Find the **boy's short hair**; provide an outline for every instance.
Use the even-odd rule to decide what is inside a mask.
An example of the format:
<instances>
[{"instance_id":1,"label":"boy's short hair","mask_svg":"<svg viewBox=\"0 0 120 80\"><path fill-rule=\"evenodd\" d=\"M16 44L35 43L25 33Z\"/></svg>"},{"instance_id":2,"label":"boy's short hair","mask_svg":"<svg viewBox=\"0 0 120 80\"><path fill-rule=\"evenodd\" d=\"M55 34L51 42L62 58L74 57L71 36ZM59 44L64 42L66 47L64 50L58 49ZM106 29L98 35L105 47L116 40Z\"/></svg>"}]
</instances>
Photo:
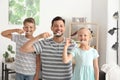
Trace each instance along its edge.
<instances>
[{"instance_id":1,"label":"boy's short hair","mask_svg":"<svg viewBox=\"0 0 120 80\"><path fill-rule=\"evenodd\" d=\"M30 17L31 18L26 18L23 22L24 26L26 22L34 23L35 25L35 21L34 18Z\"/></svg>"},{"instance_id":2,"label":"boy's short hair","mask_svg":"<svg viewBox=\"0 0 120 80\"><path fill-rule=\"evenodd\" d=\"M62 20L65 25L65 20L61 17L60 16L56 16L55 19L54 17L51 23L53 27L54 20L55 21Z\"/></svg>"}]
</instances>

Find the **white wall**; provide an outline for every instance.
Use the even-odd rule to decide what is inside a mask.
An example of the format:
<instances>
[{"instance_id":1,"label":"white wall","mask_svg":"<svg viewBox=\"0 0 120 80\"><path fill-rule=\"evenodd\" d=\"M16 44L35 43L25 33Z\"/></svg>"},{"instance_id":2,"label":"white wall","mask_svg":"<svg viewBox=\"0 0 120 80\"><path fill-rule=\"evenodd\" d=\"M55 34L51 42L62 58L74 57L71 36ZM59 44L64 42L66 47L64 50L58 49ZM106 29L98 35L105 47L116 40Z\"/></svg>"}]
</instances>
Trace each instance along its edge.
<instances>
[{"instance_id":1,"label":"white wall","mask_svg":"<svg viewBox=\"0 0 120 80\"><path fill-rule=\"evenodd\" d=\"M51 32L50 29L51 24L51 20L56 16L61 16L66 19L66 23L67 29L69 26L69 24L73 16L74 17L83 17L83 16L87 17L87 21L91 21L91 6L92 8L91 3L92 3L91 0L40 0L40 25L38 26L37 27L35 35L36 35L45 31ZM22 25L9 25L8 22L8 0L0 0L0 32L7 29L14 28L22 28ZM9 40L5 38L3 38L0 34L0 54L1 52L0 57L0 77L1 75L1 66L2 58L2 54L5 50L7 45L9 44L13 44L15 49L15 44ZM65 35L68 36L68 29L67 30Z\"/></svg>"},{"instance_id":2,"label":"white wall","mask_svg":"<svg viewBox=\"0 0 120 80\"><path fill-rule=\"evenodd\" d=\"M68 28L68 24L72 18L73 17L79 17L86 16L88 21L92 20L91 19L91 1L89 0L83 0L85 1L81 0L41 0L40 9L40 20L41 18L40 22L40 32L43 31L45 31L45 29L41 28L41 27L50 28L51 21L53 17L61 15L59 16L61 16L66 19L66 23ZM66 34L67 36L68 34L68 30Z\"/></svg>"},{"instance_id":3,"label":"white wall","mask_svg":"<svg viewBox=\"0 0 120 80\"><path fill-rule=\"evenodd\" d=\"M93 0L92 7L92 20L93 22L97 22L99 25L99 52L100 56L99 60L100 62L99 63L101 67L102 65L102 64L106 63L106 47L107 41L106 43L106 38L107 34L106 36L107 32L107 0Z\"/></svg>"},{"instance_id":4,"label":"white wall","mask_svg":"<svg viewBox=\"0 0 120 80\"><path fill-rule=\"evenodd\" d=\"M92 11L93 12L92 15L92 21L95 21L99 23L100 25L99 31L100 29L99 37L99 44L100 60L99 58L100 62L100 66L103 66L101 65L106 63L111 64L116 64L116 51L111 48L112 46L116 41L116 37L115 33L112 37L108 32L108 30L114 28L112 27L116 27L116 20L112 17L114 13L115 12L119 10L119 8L118 10L120 4L119 1L120 0L96 0L98 1L94 0L93 0ZM120 52L119 53L120 55Z\"/></svg>"}]
</instances>

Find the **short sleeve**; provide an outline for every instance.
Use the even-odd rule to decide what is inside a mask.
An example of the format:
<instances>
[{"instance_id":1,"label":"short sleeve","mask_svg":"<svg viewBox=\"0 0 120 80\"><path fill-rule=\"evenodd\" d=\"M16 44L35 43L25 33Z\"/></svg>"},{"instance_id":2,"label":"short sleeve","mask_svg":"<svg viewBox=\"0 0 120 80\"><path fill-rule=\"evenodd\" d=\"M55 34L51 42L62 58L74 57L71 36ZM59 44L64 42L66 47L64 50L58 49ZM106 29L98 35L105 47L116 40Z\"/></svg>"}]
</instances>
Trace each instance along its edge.
<instances>
[{"instance_id":1,"label":"short sleeve","mask_svg":"<svg viewBox=\"0 0 120 80\"><path fill-rule=\"evenodd\" d=\"M42 51L41 45L40 41L35 42L33 45L34 50L35 49L36 54L40 54Z\"/></svg>"},{"instance_id":2,"label":"short sleeve","mask_svg":"<svg viewBox=\"0 0 120 80\"><path fill-rule=\"evenodd\" d=\"M94 56L93 57L94 59L99 57L98 51L94 49Z\"/></svg>"},{"instance_id":3,"label":"short sleeve","mask_svg":"<svg viewBox=\"0 0 120 80\"><path fill-rule=\"evenodd\" d=\"M17 34L12 34L12 39L11 40L15 42L17 41L19 37L18 36Z\"/></svg>"},{"instance_id":4,"label":"short sleeve","mask_svg":"<svg viewBox=\"0 0 120 80\"><path fill-rule=\"evenodd\" d=\"M69 52L69 53L73 55L74 58L77 52L77 48L76 47Z\"/></svg>"}]
</instances>

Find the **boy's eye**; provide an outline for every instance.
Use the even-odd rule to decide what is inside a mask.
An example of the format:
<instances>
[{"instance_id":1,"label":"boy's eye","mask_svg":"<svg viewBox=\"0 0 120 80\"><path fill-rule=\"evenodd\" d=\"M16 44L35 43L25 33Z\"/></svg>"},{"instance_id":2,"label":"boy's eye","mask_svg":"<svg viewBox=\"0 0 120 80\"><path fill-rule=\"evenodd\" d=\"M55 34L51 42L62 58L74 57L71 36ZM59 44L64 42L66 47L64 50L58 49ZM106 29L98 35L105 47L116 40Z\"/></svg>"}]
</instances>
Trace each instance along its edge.
<instances>
[{"instance_id":1,"label":"boy's eye","mask_svg":"<svg viewBox=\"0 0 120 80\"><path fill-rule=\"evenodd\" d=\"M28 26L25 26L25 28L28 28Z\"/></svg>"}]
</instances>

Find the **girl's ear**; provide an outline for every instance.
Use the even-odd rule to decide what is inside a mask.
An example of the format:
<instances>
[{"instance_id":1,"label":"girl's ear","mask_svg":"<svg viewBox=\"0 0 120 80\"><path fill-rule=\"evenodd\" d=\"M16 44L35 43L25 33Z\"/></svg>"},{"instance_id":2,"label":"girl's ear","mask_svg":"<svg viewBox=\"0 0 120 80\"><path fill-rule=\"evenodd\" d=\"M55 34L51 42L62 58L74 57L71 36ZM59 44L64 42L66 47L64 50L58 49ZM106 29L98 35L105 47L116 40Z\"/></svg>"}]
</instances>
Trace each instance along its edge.
<instances>
[{"instance_id":1,"label":"girl's ear","mask_svg":"<svg viewBox=\"0 0 120 80\"><path fill-rule=\"evenodd\" d=\"M92 38L92 34L90 34L90 41Z\"/></svg>"}]
</instances>

